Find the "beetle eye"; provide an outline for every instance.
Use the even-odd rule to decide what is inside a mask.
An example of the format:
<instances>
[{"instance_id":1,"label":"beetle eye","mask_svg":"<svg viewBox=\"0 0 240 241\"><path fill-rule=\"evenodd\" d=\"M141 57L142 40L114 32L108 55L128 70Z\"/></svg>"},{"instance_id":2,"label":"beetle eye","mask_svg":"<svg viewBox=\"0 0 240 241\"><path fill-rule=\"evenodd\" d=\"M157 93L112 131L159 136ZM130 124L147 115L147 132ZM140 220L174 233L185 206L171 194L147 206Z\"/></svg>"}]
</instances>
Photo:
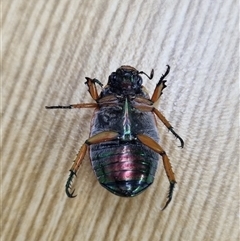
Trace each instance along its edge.
<instances>
[{"instance_id":1,"label":"beetle eye","mask_svg":"<svg viewBox=\"0 0 240 241\"><path fill-rule=\"evenodd\" d=\"M112 73L109 77L108 83L109 85L113 85L116 80L116 76L115 73Z\"/></svg>"},{"instance_id":2,"label":"beetle eye","mask_svg":"<svg viewBox=\"0 0 240 241\"><path fill-rule=\"evenodd\" d=\"M143 82L141 77L139 75L137 78L137 85L140 86L142 85L142 81Z\"/></svg>"}]
</instances>

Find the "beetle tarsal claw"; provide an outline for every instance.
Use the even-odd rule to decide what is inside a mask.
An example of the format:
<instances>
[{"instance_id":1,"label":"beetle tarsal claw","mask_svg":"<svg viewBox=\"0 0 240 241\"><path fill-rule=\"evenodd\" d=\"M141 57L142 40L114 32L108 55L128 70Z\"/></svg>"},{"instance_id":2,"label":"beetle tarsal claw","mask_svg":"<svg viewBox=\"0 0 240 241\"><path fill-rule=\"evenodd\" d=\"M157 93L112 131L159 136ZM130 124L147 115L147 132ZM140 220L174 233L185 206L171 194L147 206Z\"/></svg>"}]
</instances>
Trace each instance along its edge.
<instances>
[{"instance_id":1,"label":"beetle tarsal claw","mask_svg":"<svg viewBox=\"0 0 240 241\"><path fill-rule=\"evenodd\" d=\"M71 188L66 188L66 193L69 198L74 198L78 195L73 195L75 190L75 189L71 192L70 193Z\"/></svg>"},{"instance_id":2,"label":"beetle tarsal claw","mask_svg":"<svg viewBox=\"0 0 240 241\"><path fill-rule=\"evenodd\" d=\"M67 195L69 198L73 198L77 196L78 195L73 195L75 190L75 188L72 192L71 189L72 189L73 177L76 176L76 173L71 170L70 169L70 174L66 183L65 187L65 191Z\"/></svg>"},{"instance_id":3,"label":"beetle tarsal claw","mask_svg":"<svg viewBox=\"0 0 240 241\"><path fill-rule=\"evenodd\" d=\"M165 205L162 209L162 211L167 208L168 205L171 201L172 200L173 190L176 182L170 182L169 192L167 197L167 201Z\"/></svg>"},{"instance_id":4,"label":"beetle tarsal claw","mask_svg":"<svg viewBox=\"0 0 240 241\"><path fill-rule=\"evenodd\" d=\"M180 136L174 131L172 127L168 129L170 130L168 131L171 131L174 136L180 141L181 145L179 147L183 148L184 146L184 142Z\"/></svg>"}]
</instances>

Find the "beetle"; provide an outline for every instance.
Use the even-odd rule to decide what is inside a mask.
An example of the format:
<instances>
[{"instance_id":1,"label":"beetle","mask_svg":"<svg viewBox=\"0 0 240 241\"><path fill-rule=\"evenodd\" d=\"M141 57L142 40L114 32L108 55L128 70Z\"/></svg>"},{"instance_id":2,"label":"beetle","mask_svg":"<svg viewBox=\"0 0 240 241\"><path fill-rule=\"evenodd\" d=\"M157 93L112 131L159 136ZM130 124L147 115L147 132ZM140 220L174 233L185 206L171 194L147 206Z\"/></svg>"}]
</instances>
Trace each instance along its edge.
<instances>
[{"instance_id":1,"label":"beetle","mask_svg":"<svg viewBox=\"0 0 240 241\"><path fill-rule=\"evenodd\" d=\"M65 106L46 106L47 109L64 109L87 108L95 108L91 123L90 136L81 147L71 167L69 176L65 186L65 191L68 197L72 198L76 196L72 190L73 179L77 172L85 156L88 149L92 166L98 180L101 185L115 195L126 197L131 197L135 196L143 191L153 183L159 160L159 155L162 157L163 163L170 185L166 203L162 210L166 208L172 199L173 191L176 181L168 156L162 147L158 144L159 138L155 117L156 116L180 142L183 149L184 142L160 111L156 109L153 105L160 97L164 88L166 88L166 82L165 77L169 74L170 68L168 64L166 71L161 77L156 86L151 99L142 84L142 73L150 79L155 75L153 68L149 76L144 72L127 65L123 65L109 76L107 85L103 88L103 84L99 80L86 77L86 84L94 103L87 103L73 104ZM102 89L99 95L97 89L97 83Z\"/></svg>"}]
</instances>

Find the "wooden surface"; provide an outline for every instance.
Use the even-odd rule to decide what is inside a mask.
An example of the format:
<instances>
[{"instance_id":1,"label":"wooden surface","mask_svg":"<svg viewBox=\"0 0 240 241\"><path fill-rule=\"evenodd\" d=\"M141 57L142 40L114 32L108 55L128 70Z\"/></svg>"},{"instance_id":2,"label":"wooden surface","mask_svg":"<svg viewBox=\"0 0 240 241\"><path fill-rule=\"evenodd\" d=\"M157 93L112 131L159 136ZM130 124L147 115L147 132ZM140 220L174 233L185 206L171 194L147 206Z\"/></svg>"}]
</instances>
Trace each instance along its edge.
<instances>
[{"instance_id":1,"label":"wooden surface","mask_svg":"<svg viewBox=\"0 0 240 241\"><path fill-rule=\"evenodd\" d=\"M239 95L238 42L238 4L237 0L219 1L162 0L102 1L75 0L49 1L6 0L2 4L2 88L2 176L1 209L2 229L1 236L3 241L47 240L136 241L142 240L183 241L237 241L239 237ZM92 171L88 156L84 161L75 183L76 192L78 196L74 199L67 198L64 192L64 187L72 161L81 145L88 136L92 111L87 109L77 110L45 110L44 105L66 104L92 101L85 85L85 76L97 78L106 84L109 74L123 64L131 65L148 73L154 67L155 75L153 80L144 79L144 84L151 94L156 83L168 64L172 67L166 88L160 102L157 106L164 114L185 141L185 149L178 148L179 143L159 121L158 126L161 137L161 144L169 156L177 178L177 184L172 202L165 211L161 212L168 190L168 183L161 160L154 184L139 196L129 199L120 198L108 192L99 185Z\"/></svg>"}]
</instances>

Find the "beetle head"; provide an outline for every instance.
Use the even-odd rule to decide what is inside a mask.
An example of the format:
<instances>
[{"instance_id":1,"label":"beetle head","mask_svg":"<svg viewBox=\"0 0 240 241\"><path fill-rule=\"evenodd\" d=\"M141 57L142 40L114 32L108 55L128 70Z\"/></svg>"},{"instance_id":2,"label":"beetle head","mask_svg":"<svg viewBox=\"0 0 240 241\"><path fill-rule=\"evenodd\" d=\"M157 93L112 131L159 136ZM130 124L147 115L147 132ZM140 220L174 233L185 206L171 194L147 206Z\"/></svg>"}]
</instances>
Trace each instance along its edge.
<instances>
[{"instance_id":1,"label":"beetle head","mask_svg":"<svg viewBox=\"0 0 240 241\"><path fill-rule=\"evenodd\" d=\"M140 72L134 68L130 66L122 66L119 68L109 76L108 83L109 86L112 92L119 94L125 94L123 95L133 94L137 94L141 92L142 86L142 78L139 74L144 74L150 78L152 78L153 74L153 70L151 73L150 77L143 72L142 71Z\"/></svg>"}]
</instances>

